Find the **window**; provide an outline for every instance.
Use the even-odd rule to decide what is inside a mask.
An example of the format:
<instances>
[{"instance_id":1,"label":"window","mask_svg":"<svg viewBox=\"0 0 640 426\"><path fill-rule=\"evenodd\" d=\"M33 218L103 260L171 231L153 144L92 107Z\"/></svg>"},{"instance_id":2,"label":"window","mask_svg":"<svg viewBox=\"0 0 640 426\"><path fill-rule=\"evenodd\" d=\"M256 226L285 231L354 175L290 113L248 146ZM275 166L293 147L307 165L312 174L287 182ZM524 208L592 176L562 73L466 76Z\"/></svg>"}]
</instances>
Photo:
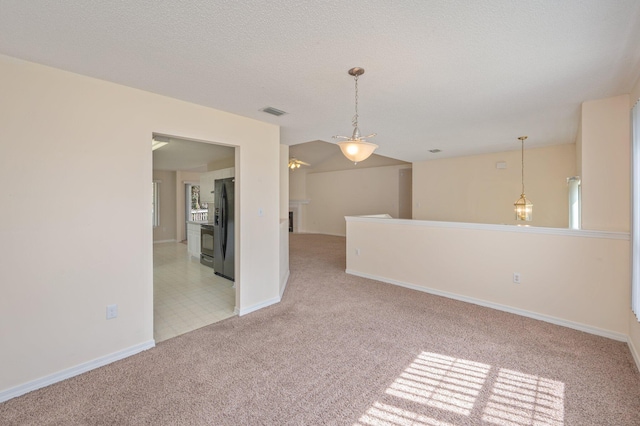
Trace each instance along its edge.
<instances>
[{"instance_id":1,"label":"window","mask_svg":"<svg viewBox=\"0 0 640 426\"><path fill-rule=\"evenodd\" d=\"M200 194L200 186L197 184L185 183L186 207L187 221L206 222L208 218L208 203L201 201Z\"/></svg>"},{"instance_id":2,"label":"window","mask_svg":"<svg viewBox=\"0 0 640 426\"><path fill-rule=\"evenodd\" d=\"M160 181L153 181L152 184L153 184L152 207L152 223L154 228L159 226L160 219L159 206L159 187Z\"/></svg>"},{"instance_id":3,"label":"window","mask_svg":"<svg viewBox=\"0 0 640 426\"><path fill-rule=\"evenodd\" d=\"M567 182L569 190L568 192L569 210L569 229L581 229L581 179L577 176L573 177L567 178Z\"/></svg>"},{"instance_id":4,"label":"window","mask_svg":"<svg viewBox=\"0 0 640 426\"><path fill-rule=\"evenodd\" d=\"M640 107L637 102L632 111L632 207L632 302L632 310L640 321Z\"/></svg>"}]
</instances>

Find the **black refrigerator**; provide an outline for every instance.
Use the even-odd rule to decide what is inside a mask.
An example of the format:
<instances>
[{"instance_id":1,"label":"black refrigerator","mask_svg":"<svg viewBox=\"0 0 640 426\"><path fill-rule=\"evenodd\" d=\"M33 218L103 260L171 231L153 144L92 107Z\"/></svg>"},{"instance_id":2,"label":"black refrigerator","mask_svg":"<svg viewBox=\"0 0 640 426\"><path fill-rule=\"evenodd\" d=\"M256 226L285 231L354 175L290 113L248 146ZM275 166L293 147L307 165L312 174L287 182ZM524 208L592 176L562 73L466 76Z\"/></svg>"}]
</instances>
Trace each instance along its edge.
<instances>
[{"instance_id":1,"label":"black refrigerator","mask_svg":"<svg viewBox=\"0 0 640 426\"><path fill-rule=\"evenodd\" d=\"M234 239L235 235L234 230L234 178L227 178L215 180L214 191L214 216L213 220L214 232L214 246L213 267L215 274L234 281Z\"/></svg>"}]
</instances>

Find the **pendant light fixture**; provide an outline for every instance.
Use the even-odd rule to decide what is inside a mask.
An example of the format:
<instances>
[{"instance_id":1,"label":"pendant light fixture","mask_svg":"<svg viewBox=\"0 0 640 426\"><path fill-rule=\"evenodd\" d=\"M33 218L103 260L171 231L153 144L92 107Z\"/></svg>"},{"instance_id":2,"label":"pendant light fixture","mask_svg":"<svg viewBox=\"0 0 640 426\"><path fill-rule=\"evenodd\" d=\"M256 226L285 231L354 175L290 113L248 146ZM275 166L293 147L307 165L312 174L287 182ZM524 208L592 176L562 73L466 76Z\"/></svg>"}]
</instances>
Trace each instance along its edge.
<instances>
[{"instance_id":1,"label":"pendant light fixture","mask_svg":"<svg viewBox=\"0 0 640 426\"><path fill-rule=\"evenodd\" d=\"M523 221L532 221L532 212L533 206L532 202L525 197L524 182L524 142L527 138L527 136L522 136L517 138L521 141L522 165L522 192L520 198L514 203L516 220Z\"/></svg>"},{"instance_id":2,"label":"pendant light fixture","mask_svg":"<svg viewBox=\"0 0 640 426\"><path fill-rule=\"evenodd\" d=\"M360 131L358 125L358 77L362 75L366 71L362 68L356 67L348 71L349 75L353 76L355 81L355 114L352 120L352 122L354 129L351 137L341 136L333 136L334 139L347 139L341 142L338 142L342 152L348 159L356 164L367 159L378 147L378 145L365 141L365 138L375 137L376 133L371 134L367 136L361 137Z\"/></svg>"}]
</instances>

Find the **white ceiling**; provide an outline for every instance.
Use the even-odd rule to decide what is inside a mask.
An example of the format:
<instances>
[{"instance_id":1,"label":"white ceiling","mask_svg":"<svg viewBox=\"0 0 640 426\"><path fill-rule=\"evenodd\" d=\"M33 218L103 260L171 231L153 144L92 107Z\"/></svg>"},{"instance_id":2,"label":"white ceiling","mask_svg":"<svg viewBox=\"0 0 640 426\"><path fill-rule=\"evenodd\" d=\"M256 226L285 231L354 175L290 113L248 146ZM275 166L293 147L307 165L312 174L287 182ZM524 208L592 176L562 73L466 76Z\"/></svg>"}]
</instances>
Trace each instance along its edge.
<instances>
[{"instance_id":1,"label":"white ceiling","mask_svg":"<svg viewBox=\"0 0 640 426\"><path fill-rule=\"evenodd\" d=\"M443 149L437 158L519 148L517 136L528 134L528 147L575 142L581 101L629 93L640 71L640 0L489 0L485 1L451 0L375 0L355 2L340 0L272 0L124 1L70 0L62 2L0 0L0 53L64 69L281 125L282 142L291 145L318 140L331 141L332 135L350 135L354 104L353 80L346 71L357 65L367 71L360 79L360 127L363 134L377 132L378 154L406 161L419 161L436 157L428 149ZM269 105L289 113L278 118L258 110Z\"/></svg>"}]
</instances>

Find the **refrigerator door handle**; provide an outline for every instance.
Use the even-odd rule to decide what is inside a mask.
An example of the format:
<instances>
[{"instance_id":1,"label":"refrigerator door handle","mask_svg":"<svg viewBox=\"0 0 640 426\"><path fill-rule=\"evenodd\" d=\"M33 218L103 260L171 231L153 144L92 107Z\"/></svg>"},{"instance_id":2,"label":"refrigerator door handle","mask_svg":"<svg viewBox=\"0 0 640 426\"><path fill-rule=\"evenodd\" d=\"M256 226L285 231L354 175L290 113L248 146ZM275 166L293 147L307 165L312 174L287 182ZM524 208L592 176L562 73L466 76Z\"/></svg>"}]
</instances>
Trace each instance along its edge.
<instances>
[{"instance_id":1,"label":"refrigerator door handle","mask_svg":"<svg viewBox=\"0 0 640 426\"><path fill-rule=\"evenodd\" d=\"M221 204L222 218L221 228L222 234L220 240L221 241L222 255L223 259L226 258L227 234L227 195L226 188L227 187L223 186L222 191Z\"/></svg>"}]
</instances>

